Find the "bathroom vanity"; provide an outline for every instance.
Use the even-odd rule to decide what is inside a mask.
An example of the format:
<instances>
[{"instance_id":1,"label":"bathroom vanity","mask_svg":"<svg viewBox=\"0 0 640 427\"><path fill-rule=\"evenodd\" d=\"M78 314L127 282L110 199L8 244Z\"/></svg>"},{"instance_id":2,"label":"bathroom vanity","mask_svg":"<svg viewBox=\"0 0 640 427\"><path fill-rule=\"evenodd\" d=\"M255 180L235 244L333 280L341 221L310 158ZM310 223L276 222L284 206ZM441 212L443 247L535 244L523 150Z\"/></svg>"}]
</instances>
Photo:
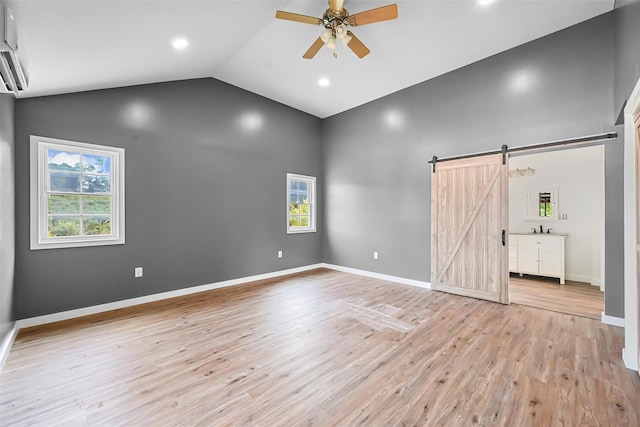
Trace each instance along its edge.
<instances>
[{"instance_id":1,"label":"bathroom vanity","mask_svg":"<svg viewBox=\"0 0 640 427\"><path fill-rule=\"evenodd\" d=\"M558 278L561 284L565 284L565 241L566 235L562 234L557 234L509 233L509 271L514 273L527 274Z\"/></svg>"}]
</instances>

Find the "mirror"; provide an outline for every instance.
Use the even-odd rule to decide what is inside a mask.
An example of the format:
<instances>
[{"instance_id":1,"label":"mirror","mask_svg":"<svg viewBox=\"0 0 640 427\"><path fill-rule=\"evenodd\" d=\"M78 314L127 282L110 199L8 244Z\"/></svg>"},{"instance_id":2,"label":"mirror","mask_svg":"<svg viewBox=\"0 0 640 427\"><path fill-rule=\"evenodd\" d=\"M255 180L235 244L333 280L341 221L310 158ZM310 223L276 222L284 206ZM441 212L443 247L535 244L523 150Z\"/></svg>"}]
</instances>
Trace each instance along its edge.
<instances>
[{"instance_id":1,"label":"mirror","mask_svg":"<svg viewBox=\"0 0 640 427\"><path fill-rule=\"evenodd\" d=\"M539 195L539 217L552 217L553 211L553 205L551 201L551 192L540 192Z\"/></svg>"},{"instance_id":2,"label":"mirror","mask_svg":"<svg viewBox=\"0 0 640 427\"><path fill-rule=\"evenodd\" d=\"M526 207L524 220L553 220L558 219L559 206L558 205L558 186L545 186L541 187L529 188L526 195Z\"/></svg>"}]
</instances>

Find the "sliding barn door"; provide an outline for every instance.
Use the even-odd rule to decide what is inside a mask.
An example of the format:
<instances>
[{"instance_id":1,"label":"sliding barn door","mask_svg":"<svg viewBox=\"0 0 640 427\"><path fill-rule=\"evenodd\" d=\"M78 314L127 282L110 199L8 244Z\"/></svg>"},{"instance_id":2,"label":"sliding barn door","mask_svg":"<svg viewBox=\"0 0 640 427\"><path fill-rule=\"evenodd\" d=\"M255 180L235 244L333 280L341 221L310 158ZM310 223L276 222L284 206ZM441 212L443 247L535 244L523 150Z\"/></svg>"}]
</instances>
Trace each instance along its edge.
<instances>
[{"instance_id":1,"label":"sliding barn door","mask_svg":"<svg viewBox=\"0 0 640 427\"><path fill-rule=\"evenodd\" d=\"M498 154L436 163L432 179L432 243L431 286L436 290L508 304L508 248L507 244L508 216L508 166L502 164L502 155Z\"/></svg>"}]
</instances>

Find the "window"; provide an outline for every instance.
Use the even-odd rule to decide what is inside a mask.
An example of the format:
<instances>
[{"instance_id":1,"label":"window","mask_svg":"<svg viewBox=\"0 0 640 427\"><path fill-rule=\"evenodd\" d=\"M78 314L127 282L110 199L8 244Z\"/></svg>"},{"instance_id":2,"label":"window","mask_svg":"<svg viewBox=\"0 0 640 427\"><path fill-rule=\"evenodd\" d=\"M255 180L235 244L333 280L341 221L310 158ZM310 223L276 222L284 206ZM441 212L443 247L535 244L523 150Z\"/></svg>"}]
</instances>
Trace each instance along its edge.
<instances>
[{"instance_id":1,"label":"window","mask_svg":"<svg viewBox=\"0 0 640 427\"><path fill-rule=\"evenodd\" d=\"M31 204L31 250L38 249L124 244L124 149L35 136L31 136L31 186L30 190Z\"/></svg>"},{"instance_id":2,"label":"window","mask_svg":"<svg viewBox=\"0 0 640 427\"><path fill-rule=\"evenodd\" d=\"M288 173L287 178L287 232L290 233L316 232L315 217L316 204L315 191L316 178L308 176L292 174Z\"/></svg>"}]
</instances>

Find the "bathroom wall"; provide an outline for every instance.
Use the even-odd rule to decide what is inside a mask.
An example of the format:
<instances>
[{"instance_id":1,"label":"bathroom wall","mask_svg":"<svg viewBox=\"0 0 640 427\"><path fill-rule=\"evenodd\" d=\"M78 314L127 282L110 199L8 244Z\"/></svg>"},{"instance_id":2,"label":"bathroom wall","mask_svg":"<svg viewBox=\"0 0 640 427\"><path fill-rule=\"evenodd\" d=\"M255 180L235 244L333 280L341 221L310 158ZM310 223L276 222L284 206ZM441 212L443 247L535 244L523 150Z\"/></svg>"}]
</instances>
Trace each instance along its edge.
<instances>
[{"instance_id":1,"label":"bathroom wall","mask_svg":"<svg viewBox=\"0 0 640 427\"><path fill-rule=\"evenodd\" d=\"M509 168L512 172L509 181L510 232L531 232L531 227L538 229L541 224L545 230L552 228L552 233L563 233L568 234L566 241L566 276L568 280L584 282L599 286L601 282L603 254L604 218L604 147L600 145L552 152L530 154L511 158ZM533 186L559 186L557 211L558 215L566 215L567 220L524 220L526 208L526 195ZM521 175L514 171L532 168L534 173Z\"/></svg>"}]
</instances>

